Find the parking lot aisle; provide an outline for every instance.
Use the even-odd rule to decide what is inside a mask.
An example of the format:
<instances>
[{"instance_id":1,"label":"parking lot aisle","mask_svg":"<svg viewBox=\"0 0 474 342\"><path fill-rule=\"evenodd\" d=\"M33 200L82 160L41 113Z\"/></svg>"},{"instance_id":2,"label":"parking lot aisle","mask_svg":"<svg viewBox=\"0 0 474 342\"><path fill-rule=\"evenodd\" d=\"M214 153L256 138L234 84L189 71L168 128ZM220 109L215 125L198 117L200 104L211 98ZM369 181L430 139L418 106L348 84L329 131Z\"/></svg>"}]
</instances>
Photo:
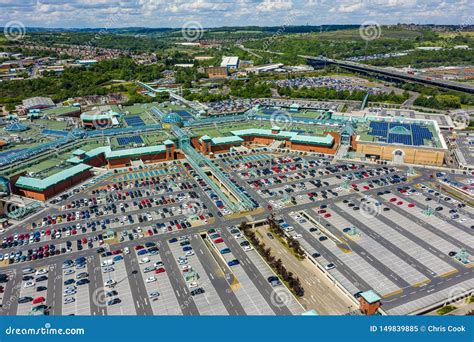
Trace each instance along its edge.
<instances>
[{"instance_id":1,"label":"parking lot aisle","mask_svg":"<svg viewBox=\"0 0 474 342\"><path fill-rule=\"evenodd\" d=\"M93 255L88 258L87 267L87 271L89 275L89 299L91 315L94 316L98 315L101 316L106 316L106 310L102 302L98 300L98 295L102 288L103 288L104 284L100 263L100 259L98 255Z\"/></svg>"},{"instance_id":2,"label":"parking lot aisle","mask_svg":"<svg viewBox=\"0 0 474 342\"><path fill-rule=\"evenodd\" d=\"M123 255L123 261L118 261L119 264L123 262L125 267L128 271L128 279L130 283L131 288L133 289L131 293L134 303L135 303L137 315L152 315L153 311L148 298L147 290L143 281L140 275L140 266L138 263L135 252Z\"/></svg>"},{"instance_id":3,"label":"parking lot aisle","mask_svg":"<svg viewBox=\"0 0 474 342\"><path fill-rule=\"evenodd\" d=\"M129 277L131 276L132 270L127 270L123 261L123 260L114 263L111 267L113 268L113 272L103 273L104 286L106 292L116 290L119 295L107 297L107 301L117 298L121 301L115 304L106 306L108 315L137 315L136 306L140 305L135 303L132 294ZM114 281L117 283L110 287L105 287L105 282L110 280ZM112 256L104 258L100 257L101 265L104 260L111 260Z\"/></svg>"},{"instance_id":4,"label":"parking lot aisle","mask_svg":"<svg viewBox=\"0 0 474 342\"><path fill-rule=\"evenodd\" d=\"M429 245L418 237L395 224L387 222L386 217L382 214L375 217L368 217L364 218L364 224L358 224L358 227L365 233L378 238L384 239L406 254L405 260L407 260L424 274L429 277L429 275L434 276L443 274L455 270L452 266L437 256L442 252L437 251L433 252L428 249ZM335 204L344 211L342 202ZM337 210L335 206L333 210Z\"/></svg>"},{"instance_id":5,"label":"parking lot aisle","mask_svg":"<svg viewBox=\"0 0 474 342\"><path fill-rule=\"evenodd\" d=\"M22 279L22 274L21 270L14 269L7 272L2 271L2 273L7 273L9 277L9 281L6 283L2 283L5 289L2 295L3 301L2 299L0 310L0 316L15 316L17 311L18 305L18 299L20 295Z\"/></svg>"},{"instance_id":6,"label":"parking lot aisle","mask_svg":"<svg viewBox=\"0 0 474 342\"><path fill-rule=\"evenodd\" d=\"M273 311L264 298L244 271L241 264L232 266L231 270L234 276L239 282L238 286L233 289L234 294L244 308L246 315L274 315ZM223 254L226 264L229 260L233 260L237 258L232 251L224 255ZM219 244L223 248L228 247L225 241Z\"/></svg>"},{"instance_id":7,"label":"parking lot aisle","mask_svg":"<svg viewBox=\"0 0 474 342\"><path fill-rule=\"evenodd\" d=\"M48 274L47 292L46 303L50 308L50 315L62 315L62 278L63 280L62 272L62 261L57 261L54 263L50 264Z\"/></svg>"},{"instance_id":8,"label":"parking lot aisle","mask_svg":"<svg viewBox=\"0 0 474 342\"><path fill-rule=\"evenodd\" d=\"M201 261L204 269L213 286L230 315L246 315L245 311L226 279L224 272L220 267L207 247L199 234L195 234L194 236L190 237L191 245Z\"/></svg>"},{"instance_id":9,"label":"parking lot aisle","mask_svg":"<svg viewBox=\"0 0 474 342\"><path fill-rule=\"evenodd\" d=\"M262 275L257 267L253 263L242 249L239 244L227 229L222 229L221 233L235 257L240 261L240 267L235 267L234 273L238 280L243 283L243 287L253 301L258 305L262 313L259 314L272 315L291 315L291 311L285 306L275 305L272 301L272 293L274 293L273 289L266 279ZM262 298L265 301L261 301Z\"/></svg>"},{"instance_id":10,"label":"parking lot aisle","mask_svg":"<svg viewBox=\"0 0 474 342\"><path fill-rule=\"evenodd\" d=\"M181 271L179 267L176 262L175 257L172 252L167 242L160 243L160 255L164 264L167 273L169 277L169 280L183 315L191 315L196 316L201 315L194 301L186 284Z\"/></svg>"},{"instance_id":11,"label":"parking lot aisle","mask_svg":"<svg viewBox=\"0 0 474 342\"><path fill-rule=\"evenodd\" d=\"M156 269L155 264L162 262L160 255L154 255L148 254L148 256L142 256L150 258L150 262L140 265L141 274L144 280L150 277L155 277L156 281L149 283L145 283L145 295L149 300L153 315L183 315L178 301L176 297L169 279L169 271L165 267L165 272L157 274L153 271L145 272L146 267L150 267ZM154 297L151 293L158 292L158 296Z\"/></svg>"},{"instance_id":12,"label":"parking lot aisle","mask_svg":"<svg viewBox=\"0 0 474 342\"><path fill-rule=\"evenodd\" d=\"M407 257L404 252L397 248L387 241L383 239L379 239L377 235L364 233L367 229L359 219L360 218L345 212L340 207L332 206L333 213L331 218L326 220L332 223L334 227L337 227L338 233L344 237L343 228L352 227L356 226L361 232L361 236L353 240L353 243L349 243L355 253L364 253L368 256L372 256L377 259L383 267L378 269L389 275L393 280L392 274L394 273L406 283L396 282L403 287L418 284L427 281L427 277L405 261ZM347 241L351 241L349 235ZM401 257L397 254L401 252ZM359 247L356 251L355 246ZM360 217L362 217L359 212Z\"/></svg>"},{"instance_id":13,"label":"parking lot aisle","mask_svg":"<svg viewBox=\"0 0 474 342\"><path fill-rule=\"evenodd\" d=\"M323 256L324 256L326 260L335 265L337 265L338 268L327 271L330 275L335 275L334 271L339 269L346 277L351 279L354 285L359 288L365 289L370 288L375 289L369 281L370 280L375 281L371 277L367 278L364 271L360 272L359 267L354 269L347 265L340 256L339 249L332 240L328 240L321 242L309 232L309 228L314 226L311 222L302 223L298 223L288 216L287 217L288 222L294 222L295 231L303 235L303 240L310 245Z\"/></svg>"},{"instance_id":14,"label":"parking lot aisle","mask_svg":"<svg viewBox=\"0 0 474 342\"><path fill-rule=\"evenodd\" d=\"M224 305L217 294L211 282L200 261L196 255L203 253L202 249L204 246L195 251L196 254L188 257L188 265L200 276L196 281L199 286L195 288L201 287L206 292L192 296L200 315L227 315L228 313ZM176 259L185 255L183 249L178 242L168 244L171 251Z\"/></svg>"},{"instance_id":15,"label":"parking lot aisle","mask_svg":"<svg viewBox=\"0 0 474 342\"><path fill-rule=\"evenodd\" d=\"M80 285L76 283L79 280L78 275L82 273L87 273L87 265L84 265L84 267L80 267L74 266L63 271L63 281L62 291L63 289L62 314L65 315L90 315L89 283L84 284ZM75 287L75 293L71 295L66 295L66 288L69 286ZM63 283L67 281L71 282L71 284L67 285ZM67 271L72 269L75 273L66 274L72 271ZM81 279L87 278L87 276L82 275Z\"/></svg>"},{"instance_id":16,"label":"parking lot aisle","mask_svg":"<svg viewBox=\"0 0 474 342\"><path fill-rule=\"evenodd\" d=\"M347 273L343 274L340 269L333 269L329 271L324 271L324 266L332 262L326 258L333 258L334 256L330 253L326 252L325 248L316 250L308 241L308 239L312 238L311 233L307 230L314 225L309 225L300 230L297 223L295 224L296 230L301 232L303 236L299 241L304 250L311 254L317 253L321 256L314 257L317 261L320 264L315 266L322 271L320 272L328 272L341 283L341 285L351 293L356 293L361 290L359 287L362 286L357 278L351 273ZM324 305L329 306L332 304L330 303ZM362 285L367 286L369 285Z\"/></svg>"},{"instance_id":17,"label":"parking lot aisle","mask_svg":"<svg viewBox=\"0 0 474 342\"><path fill-rule=\"evenodd\" d=\"M472 248L471 249L470 253L473 253L474 249L472 247L474 244L474 235L470 232L468 232L468 222L464 223L460 223L445 216L443 216L443 213L448 211L448 207L441 205L445 209L441 212L437 212L433 215L424 217L424 221L438 229L442 229L442 231L456 239L456 240L465 244ZM406 197L406 201L416 203L419 208L426 210L428 206L419 200L418 196L411 196L407 198ZM406 207L402 206L403 211L407 211ZM432 205L436 207L439 206L437 203ZM474 220L471 216L471 222Z\"/></svg>"},{"instance_id":18,"label":"parking lot aisle","mask_svg":"<svg viewBox=\"0 0 474 342\"><path fill-rule=\"evenodd\" d=\"M392 209L391 212L395 212L405 218L417 223L434 234L435 234L454 245L459 246L457 250L464 248L472 255L474 255L474 236L463 231L442 220L434 215L429 216L423 213L422 210L427 208L408 208L406 201L410 200L405 200L399 197L394 197L399 201L403 201L403 205L396 205L400 202L394 201L393 204L390 200L395 196L389 194L382 196L385 200L385 204ZM407 211L411 209L411 213Z\"/></svg>"},{"instance_id":19,"label":"parking lot aisle","mask_svg":"<svg viewBox=\"0 0 474 342\"><path fill-rule=\"evenodd\" d=\"M25 297L30 297L34 299L39 296L45 296L45 291L38 293L35 291L37 285L34 279L34 273L27 275L32 277L32 280L25 281L20 279L21 283L21 287L20 291L19 296L16 300L18 304L16 315L19 316L25 316L29 315L32 309L35 305L31 301L24 303L18 303L18 298ZM27 284L34 284L29 287Z\"/></svg>"},{"instance_id":20,"label":"parking lot aisle","mask_svg":"<svg viewBox=\"0 0 474 342\"><path fill-rule=\"evenodd\" d=\"M396 205L392 205L388 202L385 202L386 205L392 209L392 210L385 212L385 215L390 221L411 232L439 251L446 255L451 251L459 251L461 247L452 243L450 237L445 234L442 234L429 225L424 225L424 218L425 214L419 212L420 214L418 218L414 218L404 212L400 212L396 209Z\"/></svg>"},{"instance_id":21,"label":"parking lot aisle","mask_svg":"<svg viewBox=\"0 0 474 342\"><path fill-rule=\"evenodd\" d=\"M407 283L398 281L396 277L392 277L392 274L384 274L382 270L386 271L384 266L371 257L365 258L357 253L355 252L348 252L341 250L335 241L329 239L321 242L319 242L323 245L327 246L338 259L352 269L363 278L364 278L369 285L382 296L388 295L400 290L401 287L409 285Z\"/></svg>"}]
</instances>

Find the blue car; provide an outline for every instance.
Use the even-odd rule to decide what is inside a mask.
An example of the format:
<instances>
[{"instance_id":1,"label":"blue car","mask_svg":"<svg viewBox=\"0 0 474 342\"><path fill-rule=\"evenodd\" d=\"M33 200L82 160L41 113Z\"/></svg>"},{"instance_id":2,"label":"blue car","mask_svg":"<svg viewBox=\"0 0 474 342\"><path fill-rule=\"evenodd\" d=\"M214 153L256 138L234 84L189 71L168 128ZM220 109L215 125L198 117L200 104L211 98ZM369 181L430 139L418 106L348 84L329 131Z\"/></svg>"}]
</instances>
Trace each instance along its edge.
<instances>
[{"instance_id":1,"label":"blue car","mask_svg":"<svg viewBox=\"0 0 474 342\"><path fill-rule=\"evenodd\" d=\"M147 250L143 249L141 251L140 249L137 253L137 255L143 255L147 254Z\"/></svg>"},{"instance_id":2,"label":"blue car","mask_svg":"<svg viewBox=\"0 0 474 342\"><path fill-rule=\"evenodd\" d=\"M192 250L192 247L189 246L185 246L185 248L184 246L182 250L185 251L183 252L190 251Z\"/></svg>"},{"instance_id":3,"label":"blue car","mask_svg":"<svg viewBox=\"0 0 474 342\"><path fill-rule=\"evenodd\" d=\"M225 249L221 249L220 252L222 254L227 254L231 252L232 251L228 248L223 248Z\"/></svg>"},{"instance_id":4,"label":"blue car","mask_svg":"<svg viewBox=\"0 0 474 342\"><path fill-rule=\"evenodd\" d=\"M174 243L178 241L178 239L176 238L171 238L169 241L169 243Z\"/></svg>"},{"instance_id":5,"label":"blue car","mask_svg":"<svg viewBox=\"0 0 474 342\"><path fill-rule=\"evenodd\" d=\"M240 264L239 260L235 259L233 260L232 260L228 262L228 266L233 266L238 265Z\"/></svg>"},{"instance_id":6,"label":"blue car","mask_svg":"<svg viewBox=\"0 0 474 342\"><path fill-rule=\"evenodd\" d=\"M115 262L122 260L123 260L123 256L119 255L115 255L117 256L114 256L113 261L117 261Z\"/></svg>"}]
</instances>

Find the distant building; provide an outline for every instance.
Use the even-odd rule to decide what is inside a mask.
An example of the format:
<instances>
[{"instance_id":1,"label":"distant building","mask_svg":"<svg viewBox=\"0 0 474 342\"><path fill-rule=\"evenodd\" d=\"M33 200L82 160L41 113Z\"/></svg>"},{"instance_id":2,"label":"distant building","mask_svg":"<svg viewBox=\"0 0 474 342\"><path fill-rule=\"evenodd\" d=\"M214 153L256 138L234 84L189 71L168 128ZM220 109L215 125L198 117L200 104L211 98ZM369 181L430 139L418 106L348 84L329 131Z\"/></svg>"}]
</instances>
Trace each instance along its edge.
<instances>
[{"instance_id":1,"label":"distant building","mask_svg":"<svg viewBox=\"0 0 474 342\"><path fill-rule=\"evenodd\" d=\"M227 78L228 74L228 70L227 67L207 67L209 68L205 68L205 72L208 76L210 78Z\"/></svg>"},{"instance_id":2,"label":"distant building","mask_svg":"<svg viewBox=\"0 0 474 342\"><path fill-rule=\"evenodd\" d=\"M83 127L87 128L91 128L100 129L110 128L114 126L119 126L119 122L117 118L119 114L113 111L107 106L100 108L96 108L90 111L82 113L80 117Z\"/></svg>"},{"instance_id":3,"label":"distant building","mask_svg":"<svg viewBox=\"0 0 474 342\"><path fill-rule=\"evenodd\" d=\"M223 59L220 66L223 67L225 67L229 69L237 69L239 66L239 57L223 57Z\"/></svg>"},{"instance_id":4,"label":"distant building","mask_svg":"<svg viewBox=\"0 0 474 342\"><path fill-rule=\"evenodd\" d=\"M92 65L98 63L98 61L94 59L89 59L85 60L77 60L76 63L82 65Z\"/></svg>"},{"instance_id":5,"label":"distant building","mask_svg":"<svg viewBox=\"0 0 474 342\"><path fill-rule=\"evenodd\" d=\"M426 51L435 51L444 49L442 47L434 46L423 46L421 47L416 47L416 49Z\"/></svg>"},{"instance_id":6,"label":"distant building","mask_svg":"<svg viewBox=\"0 0 474 342\"><path fill-rule=\"evenodd\" d=\"M42 109L54 107L55 105L51 98L45 97L32 97L34 98L30 98L23 100L23 105L27 110L36 109Z\"/></svg>"}]
</instances>

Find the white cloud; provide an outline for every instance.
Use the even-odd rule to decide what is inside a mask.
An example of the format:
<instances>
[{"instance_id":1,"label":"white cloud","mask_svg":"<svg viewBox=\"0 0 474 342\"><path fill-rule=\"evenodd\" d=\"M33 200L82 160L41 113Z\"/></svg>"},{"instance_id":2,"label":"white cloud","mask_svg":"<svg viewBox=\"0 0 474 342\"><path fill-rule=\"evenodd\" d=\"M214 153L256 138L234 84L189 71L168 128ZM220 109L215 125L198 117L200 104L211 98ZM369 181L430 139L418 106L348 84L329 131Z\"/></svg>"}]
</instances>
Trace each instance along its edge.
<instances>
[{"instance_id":1,"label":"white cloud","mask_svg":"<svg viewBox=\"0 0 474 342\"><path fill-rule=\"evenodd\" d=\"M382 24L394 24L400 22L459 24L473 19L474 5L473 0L297 0L94 0L0 0L0 26L12 20L20 20L27 26L58 27L102 27L109 22L107 18L117 13L121 13L121 20L113 25L118 27L131 26L170 27L179 27L187 20L198 20L203 26L246 25L278 26L284 24L285 14L291 13L295 18L294 24L358 24L372 19Z\"/></svg>"}]
</instances>

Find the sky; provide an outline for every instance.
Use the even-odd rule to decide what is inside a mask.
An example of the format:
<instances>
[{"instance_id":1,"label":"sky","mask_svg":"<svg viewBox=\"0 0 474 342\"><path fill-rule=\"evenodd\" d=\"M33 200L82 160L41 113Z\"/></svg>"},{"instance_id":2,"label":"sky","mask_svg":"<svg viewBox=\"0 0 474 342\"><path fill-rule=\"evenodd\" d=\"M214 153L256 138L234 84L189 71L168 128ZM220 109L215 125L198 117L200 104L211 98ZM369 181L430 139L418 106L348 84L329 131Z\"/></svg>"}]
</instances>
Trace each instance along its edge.
<instances>
[{"instance_id":1,"label":"sky","mask_svg":"<svg viewBox=\"0 0 474 342\"><path fill-rule=\"evenodd\" d=\"M182 27L191 22L196 22L203 27L240 26L254 25L261 26L340 24L360 24L374 21L380 25L401 23L474 25L474 0L301 0L0 0L0 27L12 22L18 22L28 27L68 28L163 27Z\"/></svg>"}]
</instances>

